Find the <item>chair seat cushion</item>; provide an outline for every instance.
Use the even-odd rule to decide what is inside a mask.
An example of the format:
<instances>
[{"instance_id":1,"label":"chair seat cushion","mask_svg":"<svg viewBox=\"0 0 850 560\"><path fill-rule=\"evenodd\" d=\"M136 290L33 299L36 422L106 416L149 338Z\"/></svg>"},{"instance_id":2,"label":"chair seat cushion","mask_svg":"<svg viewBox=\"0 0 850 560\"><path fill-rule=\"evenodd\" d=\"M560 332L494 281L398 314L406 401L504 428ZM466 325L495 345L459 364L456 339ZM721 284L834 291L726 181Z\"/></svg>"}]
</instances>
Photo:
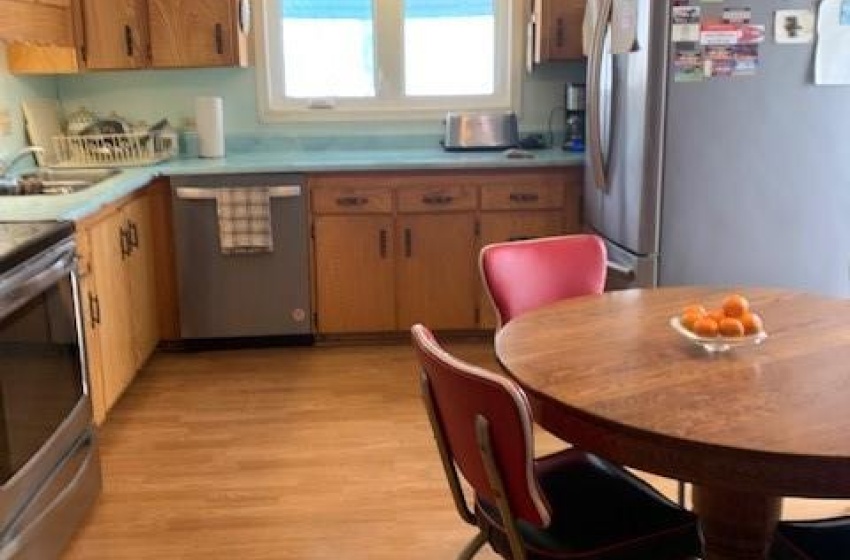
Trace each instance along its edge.
<instances>
[{"instance_id":1,"label":"chair seat cushion","mask_svg":"<svg viewBox=\"0 0 850 560\"><path fill-rule=\"evenodd\" d=\"M531 559L655 560L679 559L700 555L701 544L695 515L680 508L633 475L591 454L572 448L536 460L537 475L552 512L552 521L547 528L539 528L520 520L518 524ZM507 538L502 529L498 509L479 500L479 510L490 526L490 543L496 551L503 555L510 551Z\"/></svg>"},{"instance_id":2,"label":"chair seat cushion","mask_svg":"<svg viewBox=\"0 0 850 560\"><path fill-rule=\"evenodd\" d=\"M814 521L785 522L779 523L774 540L770 558L774 560L833 560L850 558L850 517L838 517Z\"/></svg>"}]
</instances>

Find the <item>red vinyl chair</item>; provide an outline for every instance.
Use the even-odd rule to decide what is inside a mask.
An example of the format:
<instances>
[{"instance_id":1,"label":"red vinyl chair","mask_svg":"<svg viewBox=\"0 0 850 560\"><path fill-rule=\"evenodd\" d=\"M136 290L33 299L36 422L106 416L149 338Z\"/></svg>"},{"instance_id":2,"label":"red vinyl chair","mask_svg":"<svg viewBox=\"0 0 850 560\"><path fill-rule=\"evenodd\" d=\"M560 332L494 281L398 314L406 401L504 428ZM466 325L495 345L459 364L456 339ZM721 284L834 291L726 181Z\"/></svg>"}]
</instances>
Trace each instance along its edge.
<instances>
[{"instance_id":1,"label":"red vinyl chair","mask_svg":"<svg viewBox=\"0 0 850 560\"><path fill-rule=\"evenodd\" d=\"M771 560L827 560L850 559L850 517L844 516L834 518L810 521L782 522L778 525L770 555Z\"/></svg>"},{"instance_id":2,"label":"red vinyl chair","mask_svg":"<svg viewBox=\"0 0 850 560\"><path fill-rule=\"evenodd\" d=\"M584 295L601 294L604 290L607 272L607 253L603 241L597 236L590 234L574 234L492 244L483 247L479 256L479 267L483 283L498 317L499 328L517 316L541 306L560 300ZM678 501L681 506L685 504L685 483L678 482Z\"/></svg>"},{"instance_id":3,"label":"red vinyl chair","mask_svg":"<svg viewBox=\"0 0 850 560\"><path fill-rule=\"evenodd\" d=\"M603 293L606 277L606 249L600 237L588 234L569 235L499 243L487 245L480 251L479 266L484 285L497 313L500 327L518 315L554 301L584 295Z\"/></svg>"},{"instance_id":4,"label":"red vinyl chair","mask_svg":"<svg viewBox=\"0 0 850 560\"><path fill-rule=\"evenodd\" d=\"M514 560L667 560L692 558L700 554L701 544L695 516L662 496L638 478L594 455L572 448L534 459L530 407L524 392L510 379L456 359L441 348L430 331L420 324L410 329L420 365L420 377L424 401L456 508L466 522L477 526L480 531L458 556L463 560L471 559L486 541L502 557ZM462 490L461 479L466 480L474 494L471 508Z\"/></svg>"}]
</instances>

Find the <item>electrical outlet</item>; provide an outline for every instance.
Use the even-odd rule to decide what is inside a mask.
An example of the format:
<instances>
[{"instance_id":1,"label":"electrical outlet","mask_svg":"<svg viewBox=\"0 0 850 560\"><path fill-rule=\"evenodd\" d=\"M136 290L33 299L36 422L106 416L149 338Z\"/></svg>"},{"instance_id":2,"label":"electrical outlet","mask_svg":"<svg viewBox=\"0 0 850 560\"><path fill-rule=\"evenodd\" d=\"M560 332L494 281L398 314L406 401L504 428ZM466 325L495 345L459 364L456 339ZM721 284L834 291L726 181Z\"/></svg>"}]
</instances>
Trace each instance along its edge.
<instances>
[{"instance_id":1,"label":"electrical outlet","mask_svg":"<svg viewBox=\"0 0 850 560\"><path fill-rule=\"evenodd\" d=\"M0 110L0 137L6 137L11 135L11 117L8 108L2 107Z\"/></svg>"}]
</instances>

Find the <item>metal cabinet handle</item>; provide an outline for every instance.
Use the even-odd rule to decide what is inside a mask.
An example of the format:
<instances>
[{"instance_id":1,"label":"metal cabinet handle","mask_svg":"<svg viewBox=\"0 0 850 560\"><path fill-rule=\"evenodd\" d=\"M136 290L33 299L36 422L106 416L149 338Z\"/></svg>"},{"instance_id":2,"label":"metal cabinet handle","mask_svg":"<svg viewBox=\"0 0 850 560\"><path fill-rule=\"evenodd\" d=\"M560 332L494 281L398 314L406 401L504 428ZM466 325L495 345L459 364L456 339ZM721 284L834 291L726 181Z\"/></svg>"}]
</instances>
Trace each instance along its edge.
<instances>
[{"instance_id":1,"label":"metal cabinet handle","mask_svg":"<svg viewBox=\"0 0 850 560\"><path fill-rule=\"evenodd\" d=\"M119 227L119 238L121 257L123 261L130 256L132 250L130 244L129 234L128 230L123 227Z\"/></svg>"},{"instance_id":2,"label":"metal cabinet handle","mask_svg":"<svg viewBox=\"0 0 850 560\"><path fill-rule=\"evenodd\" d=\"M222 55L224 51L223 46L223 28L221 23L216 23L214 27L214 35L216 51L217 55Z\"/></svg>"},{"instance_id":3,"label":"metal cabinet handle","mask_svg":"<svg viewBox=\"0 0 850 560\"><path fill-rule=\"evenodd\" d=\"M336 205L344 207L356 207L366 205L368 202L368 198L364 197L350 196L346 196L344 197L338 197L336 200Z\"/></svg>"},{"instance_id":4,"label":"metal cabinet handle","mask_svg":"<svg viewBox=\"0 0 850 560\"><path fill-rule=\"evenodd\" d=\"M424 204L433 205L443 205L450 204L455 198L449 195L432 194L430 195L423 195L421 200Z\"/></svg>"},{"instance_id":5,"label":"metal cabinet handle","mask_svg":"<svg viewBox=\"0 0 850 560\"><path fill-rule=\"evenodd\" d=\"M101 323L101 319L99 301L98 297L90 292L88 292L89 311L90 323L92 330Z\"/></svg>"},{"instance_id":6,"label":"metal cabinet handle","mask_svg":"<svg viewBox=\"0 0 850 560\"><path fill-rule=\"evenodd\" d=\"M130 25L125 25L124 28L125 50L128 57L132 57L134 55L133 38L133 31Z\"/></svg>"},{"instance_id":7,"label":"metal cabinet handle","mask_svg":"<svg viewBox=\"0 0 850 560\"><path fill-rule=\"evenodd\" d=\"M139 247L139 238L137 224L129 219L128 222L128 243L130 251Z\"/></svg>"},{"instance_id":8,"label":"metal cabinet handle","mask_svg":"<svg viewBox=\"0 0 850 560\"><path fill-rule=\"evenodd\" d=\"M539 201L539 194L535 193L510 193L509 198L511 202L526 203Z\"/></svg>"},{"instance_id":9,"label":"metal cabinet handle","mask_svg":"<svg viewBox=\"0 0 850 560\"><path fill-rule=\"evenodd\" d=\"M412 255L412 230L409 228L404 228L404 239L405 253L405 257L410 258Z\"/></svg>"},{"instance_id":10,"label":"metal cabinet handle","mask_svg":"<svg viewBox=\"0 0 850 560\"><path fill-rule=\"evenodd\" d=\"M387 253L388 245L387 247L388 238L388 234L386 229L381 229L379 233L379 253L381 258L383 259L387 258Z\"/></svg>"}]
</instances>

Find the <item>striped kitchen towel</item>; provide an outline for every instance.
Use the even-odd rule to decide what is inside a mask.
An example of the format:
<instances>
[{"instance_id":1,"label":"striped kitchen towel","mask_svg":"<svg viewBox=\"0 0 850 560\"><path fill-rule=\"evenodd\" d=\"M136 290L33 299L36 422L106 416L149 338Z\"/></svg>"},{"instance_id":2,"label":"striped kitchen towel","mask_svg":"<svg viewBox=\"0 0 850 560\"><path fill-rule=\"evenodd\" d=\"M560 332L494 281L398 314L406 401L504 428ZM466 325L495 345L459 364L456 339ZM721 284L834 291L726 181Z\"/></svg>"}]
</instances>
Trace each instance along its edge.
<instances>
[{"instance_id":1,"label":"striped kitchen towel","mask_svg":"<svg viewBox=\"0 0 850 560\"><path fill-rule=\"evenodd\" d=\"M273 248L270 208L270 198L268 189L261 187L245 187L243 188L222 188L216 190L216 200L220 249L223 254L237 254L271 252Z\"/></svg>"}]
</instances>

